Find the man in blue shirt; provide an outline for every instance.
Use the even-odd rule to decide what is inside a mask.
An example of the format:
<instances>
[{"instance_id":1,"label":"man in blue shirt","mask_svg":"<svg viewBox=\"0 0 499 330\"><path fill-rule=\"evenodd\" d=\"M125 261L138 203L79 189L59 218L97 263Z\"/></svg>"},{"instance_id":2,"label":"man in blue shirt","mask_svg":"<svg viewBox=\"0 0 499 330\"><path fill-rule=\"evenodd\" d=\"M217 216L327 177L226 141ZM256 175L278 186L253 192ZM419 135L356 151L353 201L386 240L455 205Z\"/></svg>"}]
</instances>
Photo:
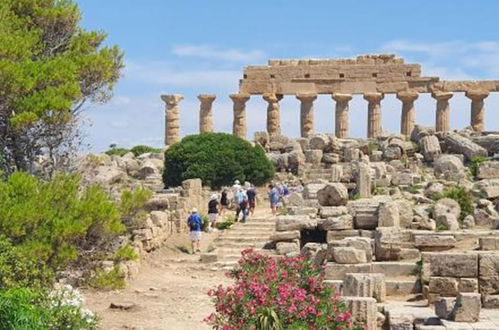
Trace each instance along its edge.
<instances>
[{"instance_id":1,"label":"man in blue shirt","mask_svg":"<svg viewBox=\"0 0 499 330\"><path fill-rule=\"evenodd\" d=\"M190 237L191 245L193 253L200 252L200 244L202 229L202 219L198 213L196 208L193 208L191 214L188 218L187 223L188 221L188 226L190 230Z\"/></svg>"}]
</instances>

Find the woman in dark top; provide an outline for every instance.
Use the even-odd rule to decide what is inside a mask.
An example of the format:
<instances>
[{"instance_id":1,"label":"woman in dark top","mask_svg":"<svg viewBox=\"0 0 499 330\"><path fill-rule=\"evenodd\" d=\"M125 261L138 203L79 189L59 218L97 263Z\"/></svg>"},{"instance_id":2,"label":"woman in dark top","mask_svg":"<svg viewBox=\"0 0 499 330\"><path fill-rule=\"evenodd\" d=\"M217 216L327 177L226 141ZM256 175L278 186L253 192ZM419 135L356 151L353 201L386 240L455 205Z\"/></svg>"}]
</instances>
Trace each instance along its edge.
<instances>
[{"instance_id":1,"label":"woman in dark top","mask_svg":"<svg viewBox=\"0 0 499 330\"><path fill-rule=\"evenodd\" d=\"M220 212L221 216L223 216L225 215L225 211L228 207L228 199L227 192L228 194L227 188L224 188L222 191L221 195L220 204Z\"/></svg>"},{"instance_id":2,"label":"woman in dark top","mask_svg":"<svg viewBox=\"0 0 499 330\"><path fill-rule=\"evenodd\" d=\"M210 199L208 203L208 216L210 224L211 231L217 231L216 224L216 223L218 216L218 211L219 213L218 206L219 204L217 200L217 194L213 194Z\"/></svg>"}]
</instances>

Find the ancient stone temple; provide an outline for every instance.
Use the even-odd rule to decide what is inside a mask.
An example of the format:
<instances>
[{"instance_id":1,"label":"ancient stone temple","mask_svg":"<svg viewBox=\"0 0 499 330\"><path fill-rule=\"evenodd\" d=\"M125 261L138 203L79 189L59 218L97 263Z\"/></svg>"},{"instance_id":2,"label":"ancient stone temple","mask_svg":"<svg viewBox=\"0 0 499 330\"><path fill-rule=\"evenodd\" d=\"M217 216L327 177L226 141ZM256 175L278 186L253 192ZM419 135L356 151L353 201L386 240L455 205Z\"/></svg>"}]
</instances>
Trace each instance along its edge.
<instances>
[{"instance_id":1,"label":"ancient stone temple","mask_svg":"<svg viewBox=\"0 0 499 330\"><path fill-rule=\"evenodd\" d=\"M261 95L267 103L267 130L270 135L279 135L281 131L279 102L284 96L291 95L300 102L300 124L302 137L307 137L314 133L314 102L319 94L330 94L335 103L335 123L335 135L340 138L349 138L349 102L354 94L361 94L366 101L368 110L367 127L367 138L375 138L384 132L381 125L382 111L382 101L386 94L394 94L401 102L400 133L406 135L411 133L415 124L415 111L414 103L421 93L429 93L435 100L435 127L437 131L450 131L450 110L449 101L455 92L465 92L470 101L470 126L476 131L480 132L484 130L484 101L490 93L499 91L499 80L475 81L452 81L442 80L438 77L426 77L421 75L422 70L420 64L406 64L402 58L391 55L363 55L353 59L306 59L270 60L266 66L249 66L244 69L239 85L239 93L229 95L234 102L233 113L233 134L245 138L247 133L246 120L246 103L252 95ZM166 126L167 136L166 145L178 140L178 103L181 99L179 95L164 95L163 99L167 103ZM213 130L212 112L211 107L216 95L200 95L201 106L200 117L200 130L204 132Z\"/></svg>"}]
</instances>

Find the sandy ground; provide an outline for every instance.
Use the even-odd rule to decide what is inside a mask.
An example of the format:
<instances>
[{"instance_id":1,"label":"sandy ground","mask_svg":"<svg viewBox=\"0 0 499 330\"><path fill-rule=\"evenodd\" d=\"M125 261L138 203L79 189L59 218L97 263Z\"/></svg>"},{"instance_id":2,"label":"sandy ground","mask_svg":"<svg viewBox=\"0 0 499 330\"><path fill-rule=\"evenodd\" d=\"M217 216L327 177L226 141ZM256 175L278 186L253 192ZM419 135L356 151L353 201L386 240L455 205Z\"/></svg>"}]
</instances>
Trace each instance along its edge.
<instances>
[{"instance_id":1,"label":"sandy ground","mask_svg":"<svg viewBox=\"0 0 499 330\"><path fill-rule=\"evenodd\" d=\"M210 266L198 263L199 255L190 255L179 250L178 246L190 247L187 234L180 234L171 238L166 246L150 254L143 260L138 276L130 282L124 290L107 292L97 291L83 291L86 299L86 306L101 316L101 329L165 329L178 330L211 329L201 321L214 310L207 294L208 290L220 284L228 284L229 280L224 275L223 271L210 270ZM202 251L206 251L218 234L204 234L202 245ZM109 309L110 303L134 303L135 307L128 310Z\"/></svg>"}]
</instances>

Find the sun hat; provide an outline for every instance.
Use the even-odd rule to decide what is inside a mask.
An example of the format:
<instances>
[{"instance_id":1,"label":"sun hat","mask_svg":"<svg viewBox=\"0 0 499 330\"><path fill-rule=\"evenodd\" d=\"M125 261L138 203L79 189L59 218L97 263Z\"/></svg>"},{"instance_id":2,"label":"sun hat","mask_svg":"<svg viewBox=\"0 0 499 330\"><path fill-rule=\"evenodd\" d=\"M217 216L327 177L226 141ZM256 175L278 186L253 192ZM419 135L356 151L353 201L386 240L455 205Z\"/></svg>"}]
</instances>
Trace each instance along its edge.
<instances>
[{"instance_id":1,"label":"sun hat","mask_svg":"<svg viewBox=\"0 0 499 330\"><path fill-rule=\"evenodd\" d=\"M218 198L217 194L213 194L212 196L211 194L210 200L216 200Z\"/></svg>"},{"instance_id":2,"label":"sun hat","mask_svg":"<svg viewBox=\"0 0 499 330\"><path fill-rule=\"evenodd\" d=\"M197 211L197 208L193 207L195 208L192 208L191 212L193 213L197 213L198 209Z\"/></svg>"}]
</instances>

